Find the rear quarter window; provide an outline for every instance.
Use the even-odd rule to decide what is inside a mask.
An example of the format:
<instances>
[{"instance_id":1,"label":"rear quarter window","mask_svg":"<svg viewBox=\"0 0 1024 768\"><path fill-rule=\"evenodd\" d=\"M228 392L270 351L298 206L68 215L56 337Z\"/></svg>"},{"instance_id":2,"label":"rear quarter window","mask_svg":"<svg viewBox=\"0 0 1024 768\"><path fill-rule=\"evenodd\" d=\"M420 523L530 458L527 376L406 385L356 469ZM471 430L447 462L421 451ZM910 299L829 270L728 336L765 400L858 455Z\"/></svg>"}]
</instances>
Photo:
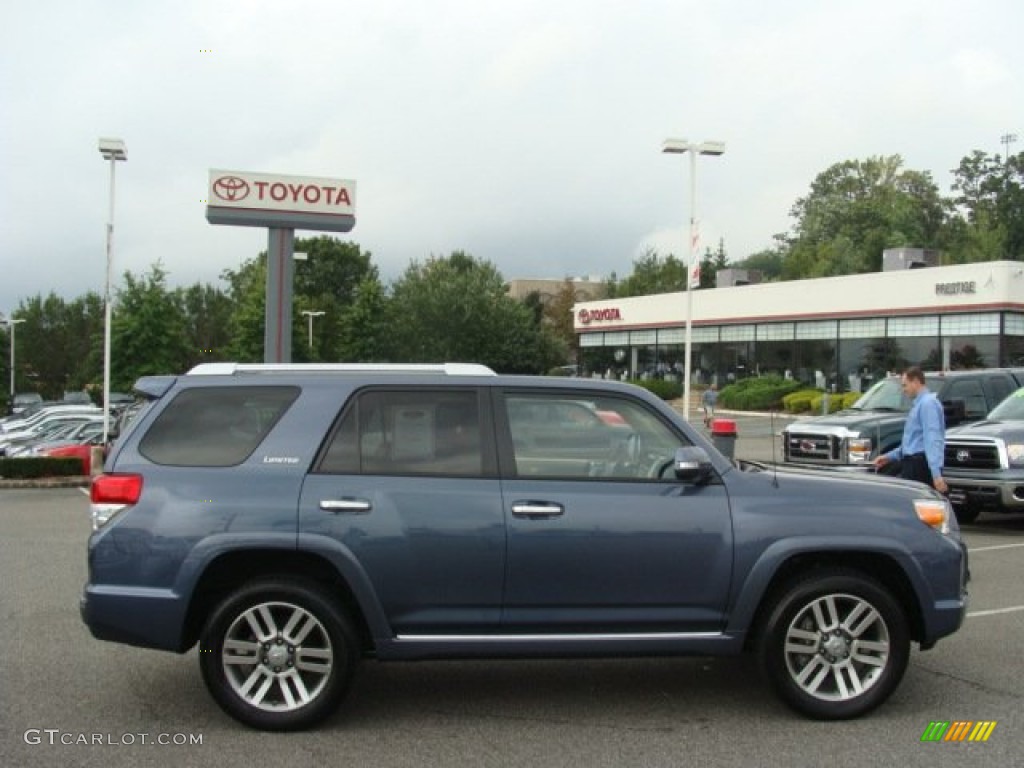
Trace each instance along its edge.
<instances>
[{"instance_id":1,"label":"rear quarter window","mask_svg":"<svg viewBox=\"0 0 1024 768\"><path fill-rule=\"evenodd\" d=\"M220 467L240 464L250 456L299 395L299 387L267 386L242 386L238 387L197 387L180 391L156 418L140 442L139 451L148 460L161 465L208 467Z\"/></svg>"}]
</instances>

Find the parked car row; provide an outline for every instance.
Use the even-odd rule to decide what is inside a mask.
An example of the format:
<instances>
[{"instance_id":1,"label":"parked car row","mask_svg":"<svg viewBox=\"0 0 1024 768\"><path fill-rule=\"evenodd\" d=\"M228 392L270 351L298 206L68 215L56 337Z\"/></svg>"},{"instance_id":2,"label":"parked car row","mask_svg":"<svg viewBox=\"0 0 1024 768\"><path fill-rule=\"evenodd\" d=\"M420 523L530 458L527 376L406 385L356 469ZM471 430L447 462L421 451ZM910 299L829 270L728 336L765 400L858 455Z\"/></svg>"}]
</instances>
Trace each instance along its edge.
<instances>
[{"instance_id":1,"label":"parked car row","mask_svg":"<svg viewBox=\"0 0 1024 768\"><path fill-rule=\"evenodd\" d=\"M0 456L8 458L50 456L73 456L82 459L83 474L89 474L92 445L102 444L103 422L103 410L90 403L65 402L47 403L40 401L29 406L17 415L0 420Z\"/></svg>"},{"instance_id":2,"label":"parked car row","mask_svg":"<svg viewBox=\"0 0 1024 768\"><path fill-rule=\"evenodd\" d=\"M947 427L943 475L950 486L949 498L961 523L973 522L982 511L1005 512L1024 511L1024 370L1014 369L984 369L926 374L926 384L943 404ZM783 431L783 452L787 465L871 472L874 457L899 446L911 401L900 389L899 377L890 377L877 383L850 408L831 414L795 422Z\"/></svg>"}]
</instances>

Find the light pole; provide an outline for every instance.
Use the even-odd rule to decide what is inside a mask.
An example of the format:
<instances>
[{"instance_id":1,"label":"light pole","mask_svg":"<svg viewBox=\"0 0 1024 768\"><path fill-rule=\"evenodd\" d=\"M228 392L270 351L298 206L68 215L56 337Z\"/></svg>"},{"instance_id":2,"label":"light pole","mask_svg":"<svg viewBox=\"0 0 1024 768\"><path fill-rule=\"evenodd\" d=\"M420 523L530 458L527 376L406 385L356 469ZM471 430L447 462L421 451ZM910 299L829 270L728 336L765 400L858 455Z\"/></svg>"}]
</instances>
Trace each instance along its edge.
<instances>
[{"instance_id":1,"label":"light pole","mask_svg":"<svg viewBox=\"0 0 1024 768\"><path fill-rule=\"evenodd\" d=\"M686 314L684 368L684 419L689 420L691 388L692 340L692 297L695 287L693 283L693 275L697 233L696 204L696 177L697 169L696 158L698 154L707 155L722 155L726 149L723 142L707 141L700 143L691 143L685 140L666 139L661 149L664 153L679 154L690 153L690 200L691 204L690 219L689 254L687 259Z\"/></svg>"},{"instance_id":2,"label":"light pole","mask_svg":"<svg viewBox=\"0 0 1024 768\"><path fill-rule=\"evenodd\" d=\"M312 349L313 345L313 318L321 316L325 314L325 311L317 311L305 310L300 313L308 317L308 323L309 329L308 334L308 340L309 348Z\"/></svg>"},{"instance_id":3,"label":"light pole","mask_svg":"<svg viewBox=\"0 0 1024 768\"><path fill-rule=\"evenodd\" d=\"M104 334L103 383L103 442L105 446L108 441L109 427L110 393L111 341L111 279L114 221L115 181L115 169L117 161L126 161L126 152L124 140L112 138L100 138L98 144L101 155L110 162L109 209L106 242L106 260Z\"/></svg>"},{"instance_id":4,"label":"light pole","mask_svg":"<svg viewBox=\"0 0 1024 768\"><path fill-rule=\"evenodd\" d=\"M1010 151L1010 144L1015 143L1018 139L1018 135L1008 133L1001 136L1000 141L1005 146L1004 157L1004 164L1008 162Z\"/></svg>"},{"instance_id":5,"label":"light pole","mask_svg":"<svg viewBox=\"0 0 1024 768\"><path fill-rule=\"evenodd\" d=\"M10 399L9 406L13 407L16 392L15 387L15 328L16 324L25 322L25 319L15 319L11 315L7 320L1 321L9 327L10 331Z\"/></svg>"}]
</instances>

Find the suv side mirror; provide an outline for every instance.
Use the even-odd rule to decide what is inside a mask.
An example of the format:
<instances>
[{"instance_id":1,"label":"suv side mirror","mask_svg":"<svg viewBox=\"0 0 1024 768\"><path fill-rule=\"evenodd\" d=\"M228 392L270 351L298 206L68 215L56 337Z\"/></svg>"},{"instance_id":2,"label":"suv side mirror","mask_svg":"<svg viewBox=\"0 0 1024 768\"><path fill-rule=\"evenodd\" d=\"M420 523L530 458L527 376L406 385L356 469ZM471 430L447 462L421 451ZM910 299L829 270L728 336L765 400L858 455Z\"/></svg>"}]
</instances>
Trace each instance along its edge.
<instances>
[{"instance_id":1,"label":"suv side mirror","mask_svg":"<svg viewBox=\"0 0 1024 768\"><path fill-rule=\"evenodd\" d=\"M706 484L711 478L713 470L709 455L704 448L696 446L685 446L677 449L674 456L673 465L675 477L681 481L701 485Z\"/></svg>"}]
</instances>

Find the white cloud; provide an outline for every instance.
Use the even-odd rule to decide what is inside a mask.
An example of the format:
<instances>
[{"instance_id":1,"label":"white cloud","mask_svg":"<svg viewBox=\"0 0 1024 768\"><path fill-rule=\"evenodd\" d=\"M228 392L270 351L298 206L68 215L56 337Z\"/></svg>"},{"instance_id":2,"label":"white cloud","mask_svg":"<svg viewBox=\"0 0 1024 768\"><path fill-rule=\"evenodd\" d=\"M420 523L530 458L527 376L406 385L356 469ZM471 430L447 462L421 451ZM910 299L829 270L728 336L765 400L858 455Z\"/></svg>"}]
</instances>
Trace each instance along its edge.
<instances>
[{"instance_id":1,"label":"white cloud","mask_svg":"<svg viewBox=\"0 0 1024 768\"><path fill-rule=\"evenodd\" d=\"M790 225L788 210L818 174L837 161L881 154L902 154L910 168L932 171L939 184L948 184L948 170L973 149L1000 150L999 135L1024 132L1024 52L1018 40L1024 8L1012 0L992 0L984 13L965 13L958 0L867 0L858 4L744 1L717 5L687 0L555 0L486 4L464 0L320 0L193 0L135 3L104 0L11 5L0 33L0 82L6 114L0 125L0 276L0 310L51 289L70 298L102 285L108 177L95 143L102 134L125 138L130 159L117 168L116 265L140 272L159 259L178 284L209 280L265 247L265 232L207 225L201 201L209 167L350 178L359 182L357 225L348 237L370 251L385 277L394 277L413 259L461 248L493 261L506 276L627 273L648 242L679 253L689 212L687 164L658 150L667 136L724 140L727 154L700 162L698 216L703 220L703 243L715 247L720 236L734 259L762 249Z\"/></svg>"},{"instance_id":2,"label":"white cloud","mask_svg":"<svg viewBox=\"0 0 1024 768\"><path fill-rule=\"evenodd\" d=\"M971 89L983 89L990 90L1011 83L1011 76L1007 68L991 50L964 49L956 52L952 59L953 66L962 85Z\"/></svg>"}]
</instances>

